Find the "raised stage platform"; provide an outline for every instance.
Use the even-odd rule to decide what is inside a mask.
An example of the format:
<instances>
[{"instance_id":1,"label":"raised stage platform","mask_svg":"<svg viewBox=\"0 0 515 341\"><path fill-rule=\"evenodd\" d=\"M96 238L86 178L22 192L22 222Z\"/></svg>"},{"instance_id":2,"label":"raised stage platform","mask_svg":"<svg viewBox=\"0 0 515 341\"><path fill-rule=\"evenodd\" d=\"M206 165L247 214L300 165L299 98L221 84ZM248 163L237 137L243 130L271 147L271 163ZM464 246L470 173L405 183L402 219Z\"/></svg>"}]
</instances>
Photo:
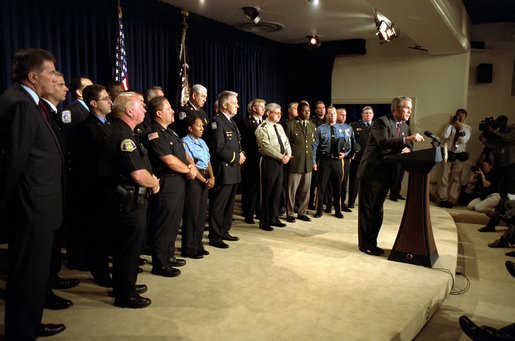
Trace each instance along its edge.
<instances>
[{"instance_id":1,"label":"raised stage platform","mask_svg":"<svg viewBox=\"0 0 515 341\"><path fill-rule=\"evenodd\" d=\"M327 214L308 223L300 221L270 232L261 231L257 225L246 225L236 211L232 234L241 237L239 242L230 242L230 249L222 250L206 246L211 254L200 260L189 260L180 277L167 279L150 274L151 265L144 265L145 272L139 276L138 283L147 284L150 290L144 295L154 301L148 309L136 310L115 308L106 290L93 284L88 273L65 270L60 274L64 277L79 277L82 283L76 288L55 292L74 301L74 306L64 311L44 311L44 323L66 323L67 329L51 340L412 340L445 299L452 286L451 274L455 274L457 255L457 234L454 222L445 210L431 206L431 217L439 258L432 269L387 260L388 253L394 242L404 207L404 201L394 202L387 200L385 206L385 221L379 237L379 245L387 251L386 257L367 256L357 250L357 208L342 219Z\"/></svg>"}]
</instances>

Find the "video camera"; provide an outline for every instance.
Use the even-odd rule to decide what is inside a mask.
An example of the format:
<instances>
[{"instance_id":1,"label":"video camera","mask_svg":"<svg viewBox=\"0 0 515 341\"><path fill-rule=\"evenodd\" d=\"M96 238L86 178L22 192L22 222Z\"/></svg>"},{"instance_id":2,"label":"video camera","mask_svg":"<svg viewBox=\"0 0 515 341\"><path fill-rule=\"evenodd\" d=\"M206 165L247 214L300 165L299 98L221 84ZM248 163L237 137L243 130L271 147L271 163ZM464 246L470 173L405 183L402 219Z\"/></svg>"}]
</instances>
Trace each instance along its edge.
<instances>
[{"instance_id":1,"label":"video camera","mask_svg":"<svg viewBox=\"0 0 515 341\"><path fill-rule=\"evenodd\" d=\"M484 133L488 133L490 129L488 128L496 129L497 127L497 120L492 117L488 117L484 119L479 123L479 130Z\"/></svg>"}]
</instances>

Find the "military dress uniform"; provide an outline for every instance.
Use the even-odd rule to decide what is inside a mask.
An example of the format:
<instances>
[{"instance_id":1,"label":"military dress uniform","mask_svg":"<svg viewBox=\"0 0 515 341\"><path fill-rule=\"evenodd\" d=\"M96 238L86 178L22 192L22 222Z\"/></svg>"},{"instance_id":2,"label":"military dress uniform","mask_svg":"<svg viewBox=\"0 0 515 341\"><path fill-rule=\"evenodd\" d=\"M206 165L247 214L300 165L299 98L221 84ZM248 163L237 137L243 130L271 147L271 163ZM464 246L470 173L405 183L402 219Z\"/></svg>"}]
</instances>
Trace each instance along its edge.
<instances>
[{"instance_id":1,"label":"military dress uniform","mask_svg":"<svg viewBox=\"0 0 515 341\"><path fill-rule=\"evenodd\" d=\"M355 201L358 193L359 183L357 178L357 174L362 155L363 155L367 142L371 126L371 123L367 123L361 120L351 123L351 125L355 135L355 139L354 158L350 163L349 172L348 205L350 208L354 208Z\"/></svg>"},{"instance_id":2,"label":"military dress uniform","mask_svg":"<svg viewBox=\"0 0 515 341\"><path fill-rule=\"evenodd\" d=\"M296 200L299 204L298 211L298 216L306 215L309 198L309 191L312 179L313 163L313 145L315 141L316 127L311 121L307 120L304 121L298 118L287 121L286 127L286 135L290 143L292 151L292 157L287 165L288 175L287 215L292 216L294 211L294 207Z\"/></svg>"},{"instance_id":3,"label":"military dress uniform","mask_svg":"<svg viewBox=\"0 0 515 341\"><path fill-rule=\"evenodd\" d=\"M151 125L151 131L147 136L150 158L155 171L156 176L160 179L160 191L152 199L150 225L150 244L152 252L152 257L153 271L155 272L162 268L167 268L170 259L174 257L175 247L175 243L179 227L183 214L186 186L186 175L182 173L178 173L170 168L160 160L161 156L172 155L181 160L184 164L188 164L185 149L183 143L177 134L170 128L165 128L154 121Z\"/></svg>"},{"instance_id":4,"label":"military dress uniform","mask_svg":"<svg viewBox=\"0 0 515 341\"><path fill-rule=\"evenodd\" d=\"M234 205L234 201L238 184L241 182L240 154L242 151L240 141L240 133L234 120L228 117L223 113L219 113L208 123L209 140L208 144L210 151L212 168L216 179L215 185L210 191L209 216L209 239L211 244L216 244L220 243L227 237L232 226L232 220Z\"/></svg>"},{"instance_id":5,"label":"military dress uniform","mask_svg":"<svg viewBox=\"0 0 515 341\"><path fill-rule=\"evenodd\" d=\"M319 218L322 214L323 199L330 180L332 191L333 198L333 203L335 210L335 216L342 218L340 203L340 187L343 175L343 163L339 155L347 149L344 138L345 132L341 124L328 125L330 124L323 124L317 128L316 138L313 147L313 163L318 162L317 200L317 212L315 216Z\"/></svg>"},{"instance_id":6,"label":"military dress uniform","mask_svg":"<svg viewBox=\"0 0 515 341\"><path fill-rule=\"evenodd\" d=\"M152 168L145 147L140 143L138 135L123 121L116 118L109 127L110 133L99 163L99 173L104 189L104 206L109 220L106 226L111 227L114 241L112 250L113 262L113 267L112 271L115 306L118 300L123 301L132 299L138 296L136 292L136 281L138 273L139 256L144 238L146 222L147 200L149 189L138 185L131 179L131 173L136 170L145 169L152 173Z\"/></svg>"},{"instance_id":7,"label":"military dress uniform","mask_svg":"<svg viewBox=\"0 0 515 341\"><path fill-rule=\"evenodd\" d=\"M203 108L197 108L190 102L188 102L180 109L178 114L176 115L176 119L174 123L172 123L173 130L177 132L178 135L182 138L188 134L188 117L198 117L202 119L203 124L205 129L208 122L208 118L206 113Z\"/></svg>"},{"instance_id":8,"label":"military dress uniform","mask_svg":"<svg viewBox=\"0 0 515 341\"><path fill-rule=\"evenodd\" d=\"M279 123L276 124L266 119L256 130L255 135L261 157L260 163L261 183L261 211L260 228L270 230L272 225L281 225L278 220L279 214L280 201L283 179L283 164L281 160L285 155L291 156L291 149L290 144L282 127Z\"/></svg>"}]
</instances>

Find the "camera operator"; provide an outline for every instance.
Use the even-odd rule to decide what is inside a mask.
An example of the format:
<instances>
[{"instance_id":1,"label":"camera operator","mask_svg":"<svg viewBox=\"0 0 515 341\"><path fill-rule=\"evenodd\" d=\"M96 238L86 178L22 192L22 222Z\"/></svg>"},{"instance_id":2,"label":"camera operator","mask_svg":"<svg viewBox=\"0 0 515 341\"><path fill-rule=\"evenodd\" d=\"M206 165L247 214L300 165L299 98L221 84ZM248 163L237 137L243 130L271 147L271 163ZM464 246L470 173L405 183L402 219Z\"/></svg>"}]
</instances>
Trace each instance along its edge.
<instances>
[{"instance_id":1,"label":"camera operator","mask_svg":"<svg viewBox=\"0 0 515 341\"><path fill-rule=\"evenodd\" d=\"M451 116L448 124L442 132L442 136L445 140L448 146L448 161L442 164L442 173L439 180L437 192L439 199L438 207L452 208L458 201L461 190L461 179L464 163L468 158L468 154L466 151L466 145L470 138L471 134L471 127L465 123L467 116L467 111L464 109L458 109L455 115Z\"/></svg>"},{"instance_id":2,"label":"camera operator","mask_svg":"<svg viewBox=\"0 0 515 341\"><path fill-rule=\"evenodd\" d=\"M504 175L499 187L502 195L504 197L506 193L515 193L515 125L508 126L508 118L504 115L500 115L493 124L489 124L485 123L488 119L483 120L480 124L480 128L483 132L483 137L481 140L485 146L492 149L494 153L496 168L500 173Z\"/></svg>"},{"instance_id":3,"label":"camera operator","mask_svg":"<svg viewBox=\"0 0 515 341\"><path fill-rule=\"evenodd\" d=\"M467 206L469 209L484 213L494 211L495 208L500 201L501 197L497 190L498 189L499 173L493 170L493 162L489 159L485 159L482 163L481 168L473 167L472 172L467 183L475 186L475 193L474 197Z\"/></svg>"}]
</instances>

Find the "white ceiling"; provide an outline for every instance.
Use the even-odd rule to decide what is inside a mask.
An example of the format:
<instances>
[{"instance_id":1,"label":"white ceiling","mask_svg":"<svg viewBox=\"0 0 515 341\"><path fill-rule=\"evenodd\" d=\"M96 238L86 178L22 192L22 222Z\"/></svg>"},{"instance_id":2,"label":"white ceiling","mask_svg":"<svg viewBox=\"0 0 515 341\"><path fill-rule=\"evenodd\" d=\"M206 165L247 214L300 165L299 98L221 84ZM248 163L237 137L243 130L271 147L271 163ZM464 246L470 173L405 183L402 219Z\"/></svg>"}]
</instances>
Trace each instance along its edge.
<instances>
[{"instance_id":1,"label":"white ceiling","mask_svg":"<svg viewBox=\"0 0 515 341\"><path fill-rule=\"evenodd\" d=\"M313 0L160 0L176 7L185 9L196 14L233 26L249 22L240 9L245 6L256 7L261 11L261 23L266 22L276 23L285 26L282 30L270 33L254 33L265 38L284 43L303 43L307 41L306 35L317 34L320 38L321 42L359 38L369 40L375 38L376 29L374 19L374 8L394 22L400 29L401 37L410 41L414 45L419 45L429 50L429 54L461 53L468 48L468 41L462 30L468 22L468 18L460 18L460 11L465 12L461 0L319 0L317 6ZM456 9L459 22L456 22L456 15L452 15Z\"/></svg>"}]
</instances>

